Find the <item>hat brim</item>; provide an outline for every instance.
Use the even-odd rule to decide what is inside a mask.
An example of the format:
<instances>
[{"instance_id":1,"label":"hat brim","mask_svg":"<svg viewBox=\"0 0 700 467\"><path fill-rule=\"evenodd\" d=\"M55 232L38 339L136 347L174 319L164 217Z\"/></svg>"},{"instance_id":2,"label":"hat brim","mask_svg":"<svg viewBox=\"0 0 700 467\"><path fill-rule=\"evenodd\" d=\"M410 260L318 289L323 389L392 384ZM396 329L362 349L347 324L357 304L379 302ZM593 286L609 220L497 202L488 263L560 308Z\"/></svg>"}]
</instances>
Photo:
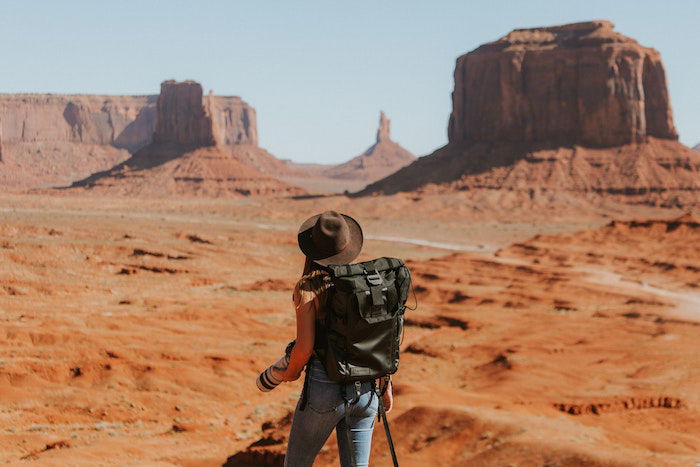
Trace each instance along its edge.
<instances>
[{"instance_id":1,"label":"hat brim","mask_svg":"<svg viewBox=\"0 0 700 467\"><path fill-rule=\"evenodd\" d=\"M323 266L347 264L353 261L359 254L362 248L363 242L363 235L362 230L358 222L351 217L341 213L348 226L350 239L348 244L343 251L331 256L325 256L318 252L313 242L311 233L314 226L321 214L318 214L307 219L301 226L298 233L298 243L301 250L304 254L315 262Z\"/></svg>"}]
</instances>

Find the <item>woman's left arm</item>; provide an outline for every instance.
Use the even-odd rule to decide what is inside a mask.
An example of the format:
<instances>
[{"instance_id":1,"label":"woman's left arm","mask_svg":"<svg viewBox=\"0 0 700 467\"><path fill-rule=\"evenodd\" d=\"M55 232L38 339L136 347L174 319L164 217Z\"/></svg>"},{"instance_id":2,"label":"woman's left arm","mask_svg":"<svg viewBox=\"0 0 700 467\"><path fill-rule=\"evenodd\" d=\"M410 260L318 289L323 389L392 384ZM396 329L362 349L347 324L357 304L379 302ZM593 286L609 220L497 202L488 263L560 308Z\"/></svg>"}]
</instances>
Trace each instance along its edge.
<instances>
[{"instance_id":1,"label":"woman's left arm","mask_svg":"<svg viewBox=\"0 0 700 467\"><path fill-rule=\"evenodd\" d=\"M313 352L314 341L315 337L315 303L317 299L312 300L300 303L296 308L296 323L297 331L296 342L291 352L289 365L282 377L284 381L293 381L299 378L301 372L311 356Z\"/></svg>"}]
</instances>

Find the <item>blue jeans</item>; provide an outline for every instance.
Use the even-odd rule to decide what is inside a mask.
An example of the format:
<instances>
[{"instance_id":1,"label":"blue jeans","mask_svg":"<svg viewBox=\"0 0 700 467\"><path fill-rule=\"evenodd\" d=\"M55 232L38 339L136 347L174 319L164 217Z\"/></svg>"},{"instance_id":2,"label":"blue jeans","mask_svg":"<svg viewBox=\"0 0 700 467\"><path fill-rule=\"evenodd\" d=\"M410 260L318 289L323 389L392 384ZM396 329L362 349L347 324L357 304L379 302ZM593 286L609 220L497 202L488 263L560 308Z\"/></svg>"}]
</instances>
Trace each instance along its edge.
<instances>
[{"instance_id":1,"label":"blue jeans","mask_svg":"<svg viewBox=\"0 0 700 467\"><path fill-rule=\"evenodd\" d=\"M310 368L307 405L303 411L299 410L300 400L294 413L284 465L290 467L312 466L314 460L335 427L341 466L351 466L351 459L349 438L351 437L356 466L367 466L369 461L372 433L378 408L378 398L374 392L370 382L362 383L359 400L348 406L347 420L346 424L346 401L352 401L355 397L355 390L352 384L344 385L329 380L322 363L313 356L309 362Z\"/></svg>"}]
</instances>

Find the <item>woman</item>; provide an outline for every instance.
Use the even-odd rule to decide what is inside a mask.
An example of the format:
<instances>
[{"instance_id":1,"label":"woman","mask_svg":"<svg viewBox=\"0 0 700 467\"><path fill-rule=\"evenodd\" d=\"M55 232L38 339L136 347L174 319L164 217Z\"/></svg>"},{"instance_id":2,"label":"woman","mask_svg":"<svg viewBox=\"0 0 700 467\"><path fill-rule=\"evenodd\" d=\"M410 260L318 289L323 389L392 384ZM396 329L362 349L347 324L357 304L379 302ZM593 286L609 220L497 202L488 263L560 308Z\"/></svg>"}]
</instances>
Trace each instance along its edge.
<instances>
[{"instance_id":1,"label":"woman","mask_svg":"<svg viewBox=\"0 0 700 467\"><path fill-rule=\"evenodd\" d=\"M322 364L313 354L317 327L323 326L327 293L332 284L328 275L321 266L351 263L361 251L363 240L362 231L358 223L349 216L331 210L307 219L299 229L298 240L301 251L305 254L306 260L303 273L293 292L293 299L296 310L297 339L291 353L288 367L282 376L283 381L292 381L299 378L304 367L308 363L308 382L304 390L305 404L300 399L294 414L285 461L285 465L290 467L311 466L318 453L335 427L337 436L341 465L367 466L369 459L372 433L378 408L378 401L371 382L362 383L359 399L352 385L345 385L330 381ZM391 387L382 395L382 401L387 412L391 409Z\"/></svg>"}]
</instances>

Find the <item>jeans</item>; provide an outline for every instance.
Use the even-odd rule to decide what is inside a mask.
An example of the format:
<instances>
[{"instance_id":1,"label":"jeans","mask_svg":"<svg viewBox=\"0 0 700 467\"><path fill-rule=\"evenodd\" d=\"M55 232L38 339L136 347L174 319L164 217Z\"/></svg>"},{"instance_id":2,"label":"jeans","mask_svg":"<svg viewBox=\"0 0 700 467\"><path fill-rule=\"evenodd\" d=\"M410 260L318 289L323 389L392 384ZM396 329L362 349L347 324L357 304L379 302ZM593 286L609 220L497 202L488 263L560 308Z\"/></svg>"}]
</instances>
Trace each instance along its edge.
<instances>
[{"instance_id":1,"label":"jeans","mask_svg":"<svg viewBox=\"0 0 700 467\"><path fill-rule=\"evenodd\" d=\"M368 466L373 428L378 408L378 398L374 392L370 382L362 383L359 400L349 405L346 424L346 401L351 401L356 397L354 385L350 384L345 385L329 380L322 363L313 356L309 363L310 367L306 407L302 412L299 408L301 400L297 405L293 418L284 466L293 467L312 466L314 460L335 427L341 466L351 466L351 459L349 437L351 438L356 466Z\"/></svg>"}]
</instances>

